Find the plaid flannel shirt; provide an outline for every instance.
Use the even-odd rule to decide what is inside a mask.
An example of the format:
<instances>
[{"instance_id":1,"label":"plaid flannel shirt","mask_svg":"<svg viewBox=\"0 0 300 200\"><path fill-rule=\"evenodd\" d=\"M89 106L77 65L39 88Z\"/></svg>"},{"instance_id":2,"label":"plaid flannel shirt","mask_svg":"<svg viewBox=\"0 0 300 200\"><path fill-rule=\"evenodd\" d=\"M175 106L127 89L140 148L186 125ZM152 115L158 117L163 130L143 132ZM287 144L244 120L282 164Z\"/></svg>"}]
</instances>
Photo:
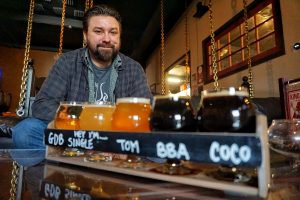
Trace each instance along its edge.
<instances>
[{"instance_id":1,"label":"plaid flannel shirt","mask_svg":"<svg viewBox=\"0 0 300 200\"><path fill-rule=\"evenodd\" d=\"M81 48L64 54L59 58L50 71L40 90L36 96L35 100L32 106L32 113L33 117L49 122L54 119L55 114L60 102L63 101L80 101L78 102L88 101L89 97L88 69L85 57L86 48ZM116 84L111 86L115 97L115 99L123 97L139 97L152 98L145 74L140 64L132 59L120 53L119 53L122 63L116 70L117 72L117 77Z\"/></svg>"}]
</instances>

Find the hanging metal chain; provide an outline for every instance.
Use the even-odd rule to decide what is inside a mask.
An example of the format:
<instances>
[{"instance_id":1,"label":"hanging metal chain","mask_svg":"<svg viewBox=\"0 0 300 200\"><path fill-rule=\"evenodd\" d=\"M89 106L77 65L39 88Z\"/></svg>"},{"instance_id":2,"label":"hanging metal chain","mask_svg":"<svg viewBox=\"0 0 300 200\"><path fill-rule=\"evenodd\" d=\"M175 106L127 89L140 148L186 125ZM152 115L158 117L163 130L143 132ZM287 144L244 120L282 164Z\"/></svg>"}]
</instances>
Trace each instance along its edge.
<instances>
[{"instance_id":1,"label":"hanging metal chain","mask_svg":"<svg viewBox=\"0 0 300 200\"><path fill-rule=\"evenodd\" d=\"M252 63L251 57L251 53L249 37L249 27L248 22L247 5L247 0L243 0L244 14L244 19L245 27L244 25L245 37L244 35L246 42L245 40L247 52L248 75L249 89L249 94L250 98L252 98L254 97L253 80Z\"/></svg>"},{"instance_id":2,"label":"hanging metal chain","mask_svg":"<svg viewBox=\"0 0 300 200\"><path fill-rule=\"evenodd\" d=\"M87 0L85 2L85 12L90 8L89 3L90 5L90 1L88 0Z\"/></svg>"},{"instance_id":3,"label":"hanging metal chain","mask_svg":"<svg viewBox=\"0 0 300 200\"><path fill-rule=\"evenodd\" d=\"M86 0L85 3L85 12L90 8L94 7L93 6L93 0ZM83 35L83 47L87 47L85 46L87 45L85 40Z\"/></svg>"},{"instance_id":4,"label":"hanging metal chain","mask_svg":"<svg viewBox=\"0 0 300 200\"><path fill-rule=\"evenodd\" d=\"M165 86L165 65L164 61L165 57L165 45L164 28L164 5L163 1L165 0L161 0L160 8L161 8L161 39L161 86L162 94L165 94L166 91Z\"/></svg>"},{"instance_id":5,"label":"hanging metal chain","mask_svg":"<svg viewBox=\"0 0 300 200\"><path fill-rule=\"evenodd\" d=\"M25 114L24 107L26 95L27 88L28 72L28 66L30 47L31 40L32 26L33 16L34 12L35 0L31 0L30 3L29 10L27 27L26 40L24 58L23 65L21 82L21 86L20 97L18 106L17 113L18 116L22 116Z\"/></svg>"},{"instance_id":6,"label":"hanging metal chain","mask_svg":"<svg viewBox=\"0 0 300 200\"><path fill-rule=\"evenodd\" d=\"M89 8L89 0L86 0L85 3L85 13Z\"/></svg>"},{"instance_id":7,"label":"hanging metal chain","mask_svg":"<svg viewBox=\"0 0 300 200\"><path fill-rule=\"evenodd\" d=\"M217 90L218 88L218 69L216 61L216 51L215 40L215 36L213 28L213 19L212 4L212 0L209 0L209 5L208 3L209 11L209 18L210 28L211 46L211 53L212 65L212 69L214 81L214 89Z\"/></svg>"},{"instance_id":8,"label":"hanging metal chain","mask_svg":"<svg viewBox=\"0 0 300 200\"><path fill-rule=\"evenodd\" d=\"M63 47L63 43L64 31L65 21L66 5L66 1L68 0L63 0L62 3L62 8L61 23L60 38L59 42L59 46L58 55L61 56Z\"/></svg>"},{"instance_id":9,"label":"hanging metal chain","mask_svg":"<svg viewBox=\"0 0 300 200\"><path fill-rule=\"evenodd\" d=\"M188 18L187 13L186 11L185 20L185 34L184 32L185 36L185 63L186 79L186 86L188 86L189 81L189 71L190 73L189 66L189 57L188 53L189 49L188 42ZM188 87L186 89L186 95L188 95Z\"/></svg>"},{"instance_id":10,"label":"hanging metal chain","mask_svg":"<svg viewBox=\"0 0 300 200\"><path fill-rule=\"evenodd\" d=\"M16 195L18 182L19 168L19 167L16 161L13 161L12 167L11 180L10 196L9 200L16 200Z\"/></svg>"}]
</instances>

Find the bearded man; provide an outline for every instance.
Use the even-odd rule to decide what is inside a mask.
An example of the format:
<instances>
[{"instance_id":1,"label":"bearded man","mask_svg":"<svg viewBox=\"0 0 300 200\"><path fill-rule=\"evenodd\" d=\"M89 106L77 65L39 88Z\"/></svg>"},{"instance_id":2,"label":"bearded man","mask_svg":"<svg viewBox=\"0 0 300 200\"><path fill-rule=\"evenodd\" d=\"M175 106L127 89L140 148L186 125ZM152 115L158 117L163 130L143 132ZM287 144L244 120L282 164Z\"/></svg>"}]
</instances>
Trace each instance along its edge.
<instances>
[{"instance_id":1,"label":"bearded man","mask_svg":"<svg viewBox=\"0 0 300 200\"><path fill-rule=\"evenodd\" d=\"M143 69L139 63L119 52L121 44L121 18L118 12L114 9L105 5L97 5L88 10L83 17L83 30L84 40L86 43L86 47L65 53L59 58L54 65L36 97L32 107L32 117L23 120L12 129L13 135L13 141L16 148L29 149L44 149L45 147L43 140L44 134L44 130L50 121L54 119L56 111L60 102L65 101L90 102L107 101L115 103L117 98L126 97L139 97L152 98Z\"/></svg>"}]
</instances>

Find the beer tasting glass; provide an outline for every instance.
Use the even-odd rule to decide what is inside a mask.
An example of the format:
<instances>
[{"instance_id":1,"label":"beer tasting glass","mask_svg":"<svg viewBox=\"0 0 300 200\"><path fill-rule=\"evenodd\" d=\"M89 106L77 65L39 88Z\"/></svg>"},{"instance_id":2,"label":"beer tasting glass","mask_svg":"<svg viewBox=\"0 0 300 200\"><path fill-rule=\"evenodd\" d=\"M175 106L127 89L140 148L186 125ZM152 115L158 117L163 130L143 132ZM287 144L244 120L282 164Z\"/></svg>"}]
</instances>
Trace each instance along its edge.
<instances>
[{"instance_id":1,"label":"beer tasting glass","mask_svg":"<svg viewBox=\"0 0 300 200\"><path fill-rule=\"evenodd\" d=\"M270 149L285 156L289 157L293 159L290 166L286 167L286 166L282 168L278 167L275 171L281 175L286 174L290 176L294 173L299 173L300 167L300 140L299 142L300 134L300 119L279 119L273 120L268 130L269 142ZM273 175L277 175L276 173Z\"/></svg>"},{"instance_id":2,"label":"beer tasting glass","mask_svg":"<svg viewBox=\"0 0 300 200\"><path fill-rule=\"evenodd\" d=\"M115 109L115 105L111 102L96 102L94 103L84 103L82 112L80 116L80 129L85 130L110 131L111 129L111 125L112 115Z\"/></svg>"},{"instance_id":3,"label":"beer tasting glass","mask_svg":"<svg viewBox=\"0 0 300 200\"><path fill-rule=\"evenodd\" d=\"M111 102L104 102L100 101L102 102L88 103L84 103L82 112L80 116L80 129L83 130L108 131L111 131L111 125L112 115L115 109L115 105ZM113 156L111 153L106 153L90 150L86 152L86 156L83 160L93 162L107 161L111 161Z\"/></svg>"},{"instance_id":4,"label":"beer tasting glass","mask_svg":"<svg viewBox=\"0 0 300 200\"><path fill-rule=\"evenodd\" d=\"M182 96L160 95L154 97L153 104L152 109L153 107L153 112L151 113L150 122L151 130L154 131L196 131L196 126L194 114L194 110L191 104L190 97Z\"/></svg>"},{"instance_id":5,"label":"beer tasting glass","mask_svg":"<svg viewBox=\"0 0 300 200\"><path fill-rule=\"evenodd\" d=\"M230 88L222 88L215 90L206 90L202 91L200 104L200 108L197 115L198 125L199 131L218 132L255 132L255 108L249 97L248 91L242 88L228 87Z\"/></svg>"},{"instance_id":6,"label":"beer tasting glass","mask_svg":"<svg viewBox=\"0 0 300 200\"><path fill-rule=\"evenodd\" d=\"M60 104L56 112L55 118L54 121L54 127L58 129L73 130L79 130L80 128L80 117L82 110L82 103L80 102L70 101L72 102L60 102Z\"/></svg>"},{"instance_id":7,"label":"beer tasting glass","mask_svg":"<svg viewBox=\"0 0 300 200\"><path fill-rule=\"evenodd\" d=\"M202 91L200 103L200 108L197 114L198 127L199 131L210 132L228 132L251 133L255 133L256 127L255 121L255 117L256 113L254 105L250 99L249 94L247 90L243 88L238 88L231 87L227 88L222 88L210 90L206 90ZM248 182L251 178L250 176L240 169L233 166L225 166L221 165L223 166L219 166L218 170L214 171L209 174L220 179L228 180L236 182Z\"/></svg>"},{"instance_id":8,"label":"beer tasting glass","mask_svg":"<svg viewBox=\"0 0 300 200\"><path fill-rule=\"evenodd\" d=\"M112 130L117 131L124 131L129 133L132 132L150 132L149 119L151 111L150 99L146 98L128 97L124 97L126 98L121 98L117 99L115 111L112 116ZM142 167L141 157L136 156L128 155L126 161L122 163L122 166L126 168L126 167L133 168L138 168Z\"/></svg>"},{"instance_id":9,"label":"beer tasting glass","mask_svg":"<svg viewBox=\"0 0 300 200\"><path fill-rule=\"evenodd\" d=\"M190 97L180 96L163 95L159 95L154 97L151 116L150 117L150 125L152 131L166 131L185 132L196 131L196 123L194 115L194 110L191 104ZM184 166L182 162L179 160L168 159L166 163L157 168L153 169L156 171L165 174L169 174L173 175L180 174L178 175L189 174L193 172Z\"/></svg>"},{"instance_id":10,"label":"beer tasting glass","mask_svg":"<svg viewBox=\"0 0 300 200\"><path fill-rule=\"evenodd\" d=\"M146 98L128 97L124 98L121 98L117 99L115 112L113 113L112 122L112 129L116 131L137 132L148 132L150 131L149 120L149 116L151 112L151 110L150 99Z\"/></svg>"},{"instance_id":11,"label":"beer tasting glass","mask_svg":"<svg viewBox=\"0 0 300 200\"><path fill-rule=\"evenodd\" d=\"M62 103L61 101L56 113L54 121L54 126L56 129L75 130L79 130L80 128L80 117L82 110L82 105L84 105L80 102L70 101L63 101ZM77 148L67 148L63 151L62 155L65 156L80 156L84 154L83 150L81 150Z\"/></svg>"}]
</instances>

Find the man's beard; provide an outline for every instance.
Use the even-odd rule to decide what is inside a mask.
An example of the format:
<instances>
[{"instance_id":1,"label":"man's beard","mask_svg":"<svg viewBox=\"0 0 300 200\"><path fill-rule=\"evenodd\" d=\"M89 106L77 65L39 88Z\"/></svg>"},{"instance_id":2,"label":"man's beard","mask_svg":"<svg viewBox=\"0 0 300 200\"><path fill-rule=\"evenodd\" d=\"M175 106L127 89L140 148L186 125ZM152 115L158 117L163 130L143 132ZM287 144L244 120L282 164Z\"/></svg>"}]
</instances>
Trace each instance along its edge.
<instances>
[{"instance_id":1,"label":"man's beard","mask_svg":"<svg viewBox=\"0 0 300 200\"><path fill-rule=\"evenodd\" d=\"M105 62L113 61L117 55L119 51L119 49L116 49L115 45L109 44L99 44L95 47L97 48L92 48L89 42L87 42L87 45L94 57L100 61ZM100 49L103 47L104 48L111 48L111 51L107 49L107 50Z\"/></svg>"}]
</instances>

